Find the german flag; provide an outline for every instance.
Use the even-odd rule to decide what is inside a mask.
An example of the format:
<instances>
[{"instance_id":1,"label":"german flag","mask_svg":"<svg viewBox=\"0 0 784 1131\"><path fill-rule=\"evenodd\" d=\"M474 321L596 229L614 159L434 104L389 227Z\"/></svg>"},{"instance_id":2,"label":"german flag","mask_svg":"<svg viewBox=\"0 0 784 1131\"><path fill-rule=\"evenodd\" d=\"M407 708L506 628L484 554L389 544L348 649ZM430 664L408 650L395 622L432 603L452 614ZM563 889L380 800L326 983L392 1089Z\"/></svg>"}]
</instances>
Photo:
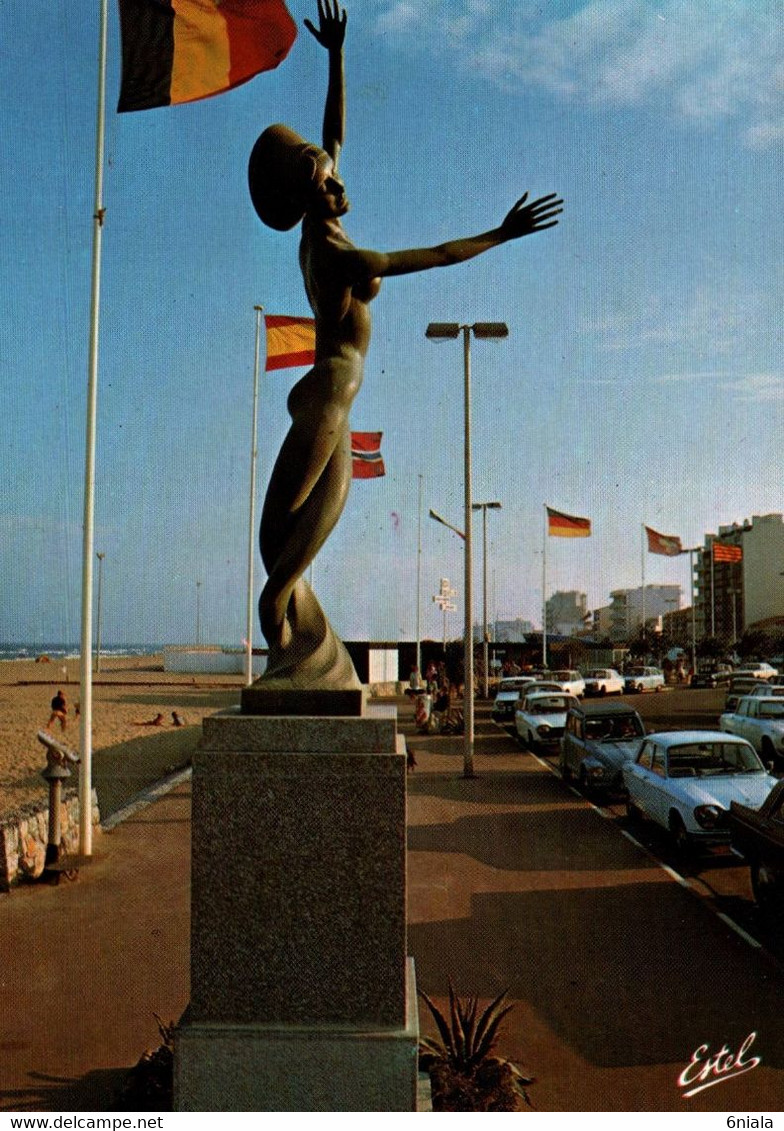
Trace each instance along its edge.
<instances>
[{"instance_id":1,"label":"german flag","mask_svg":"<svg viewBox=\"0 0 784 1131\"><path fill-rule=\"evenodd\" d=\"M260 72L273 69L287 56L298 30L283 0L119 0L120 25L122 49L122 73L118 112L134 111L194 101L222 93L247 81Z\"/></svg>"},{"instance_id":2,"label":"german flag","mask_svg":"<svg viewBox=\"0 0 784 1131\"><path fill-rule=\"evenodd\" d=\"M351 432L352 462L352 478L357 479L371 478L385 475L385 469L380 449L383 432Z\"/></svg>"},{"instance_id":3,"label":"german flag","mask_svg":"<svg viewBox=\"0 0 784 1131\"><path fill-rule=\"evenodd\" d=\"M291 367L313 365L315 360L315 322L313 318L273 315L265 315L267 350L266 371Z\"/></svg>"},{"instance_id":4,"label":"german flag","mask_svg":"<svg viewBox=\"0 0 784 1131\"><path fill-rule=\"evenodd\" d=\"M712 545L713 561L723 563L736 563L742 561L743 555L742 546L730 544L718 541L714 541Z\"/></svg>"},{"instance_id":5,"label":"german flag","mask_svg":"<svg viewBox=\"0 0 784 1131\"><path fill-rule=\"evenodd\" d=\"M572 516L555 510L546 506L548 525L548 535L564 537L586 537L591 535L591 524L588 518Z\"/></svg>"}]
</instances>

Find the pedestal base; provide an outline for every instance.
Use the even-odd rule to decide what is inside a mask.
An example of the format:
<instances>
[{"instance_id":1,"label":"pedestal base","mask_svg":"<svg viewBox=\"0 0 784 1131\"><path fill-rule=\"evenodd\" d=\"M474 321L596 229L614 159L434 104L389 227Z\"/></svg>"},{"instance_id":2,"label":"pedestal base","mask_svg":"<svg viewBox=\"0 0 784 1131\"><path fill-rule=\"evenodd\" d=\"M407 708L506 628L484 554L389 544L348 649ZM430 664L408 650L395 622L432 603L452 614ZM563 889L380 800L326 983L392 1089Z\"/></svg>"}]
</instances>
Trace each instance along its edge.
<instances>
[{"instance_id":1,"label":"pedestal base","mask_svg":"<svg viewBox=\"0 0 784 1131\"><path fill-rule=\"evenodd\" d=\"M407 1025L404 1029L368 1031L346 1027L281 1026L190 1021L187 1010L177 1031L175 1041L175 1111L398 1112L417 1110L418 1073L417 1069L418 1025L413 963L409 961Z\"/></svg>"}]
</instances>

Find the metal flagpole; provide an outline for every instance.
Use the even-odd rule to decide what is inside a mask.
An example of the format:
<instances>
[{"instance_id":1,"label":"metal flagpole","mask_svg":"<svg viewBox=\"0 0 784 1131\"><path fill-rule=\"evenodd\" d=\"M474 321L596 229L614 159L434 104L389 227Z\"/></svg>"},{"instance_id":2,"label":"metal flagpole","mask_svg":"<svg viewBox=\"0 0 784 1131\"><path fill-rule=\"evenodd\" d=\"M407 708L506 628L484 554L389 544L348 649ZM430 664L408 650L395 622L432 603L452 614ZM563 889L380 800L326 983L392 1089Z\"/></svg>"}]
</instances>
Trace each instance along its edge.
<instances>
[{"instance_id":1,"label":"metal flagpole","mask_svg":"<svg viewBox=\"0 0 784 1131\"><path fill-rule=\"evenodd\" d=\"M711 636L715 639L715 568L714 543L712 540L710 549L711 561Z\"/></svg>"},{"instance_id":2,"label":"metal flagpole","mask_svg":"<svg viewBox=\"0 0 784 1131\"><path fill-rule=\"evenodd\" d=\"M641 589L642 625L642 637L644 645L647 639L646 632L646 611L645 588L645 527L642 523L641 530L641 573L642 585ZM645 661L647 654L643 658Z\"/></svg>"},{"instance_id":3,"label":"metal flagpole","mask_svg":"<svg viewBox=\"0 0 784 1131\"><path fill-rule=\"evenodd\" d=\"M250 463L250 495L249 518L247 599L246 644L246 685L250 686L253 681L253 655L252 646L254 615L253 600L253 587L255 547L255 510L257 450L257 432L261 319L263 307L255 304L254 309L256 313L252 417L251 456Z\"/></svg>"},{"instance_id":4,"label":"metal flagpole","mask_svg":"<svg viewBox=\"0 0 784 1131\"><path fill-rule=\"evenodd\" d=\"M464 585L464 737L463 745L464 757L464 777L473 777L474 719L473 573L472 552L472 489L471 466L471 391L470 326L463 326L464 361L464 528L465 532Z\"/></svg>"},{"instance_id":5,"label":"metal flagpole","mask_svg":"<svg viewBox=\"0 0 784 1131\"><path fill-rule=\"evenodd\" d=\"M80 669L80 753L79 794L79 855L86 858L92 856L92 616L93 582L95 466L101 258L101 241L104 216L103 186L107 26L107 0L100 0L98 70L92 260L86 423L82 571Z\"/></svg>"},{"instance_id":6,"label":"metal flagpole","mask_svg":"<svg viewBox=\"0 0 784 1131\"><path fill-rule=\"evenodd\" d=\"M542 615L543 621L542 640L543 652L542 650L543 663L543 667L547 669L547 620L546 597L546 556L547 534L547 507L545 503L544 508L543 552L542 591Z\"/></svg>"},{"instance_id":7,"label":"metal flagpole","mask_svg":"<svg viewBox=\"0 0 784 1131\"><path fill-rule=\"evenodd\" d=\"M692 670L695 675L697 671L696 658L696 616L694 586L694 566L693 555L696 548L689 548L690 585L691 603L691 620L692 636L691 641L692 663Z\"/></svg>"},{"instance_id":8,"label":"metal flagpole","mask_svg":"<svg viewBox=\"0 0 784 1131\"><path fill-rule=\"evenodd\" d=\"M421 677L421 568L422 546L421 532L422 516L423 482L423 476L420 472L418 479L418 522L417 561L416 606L416 666L418 678Z\"/></svg>"}]
</instances>

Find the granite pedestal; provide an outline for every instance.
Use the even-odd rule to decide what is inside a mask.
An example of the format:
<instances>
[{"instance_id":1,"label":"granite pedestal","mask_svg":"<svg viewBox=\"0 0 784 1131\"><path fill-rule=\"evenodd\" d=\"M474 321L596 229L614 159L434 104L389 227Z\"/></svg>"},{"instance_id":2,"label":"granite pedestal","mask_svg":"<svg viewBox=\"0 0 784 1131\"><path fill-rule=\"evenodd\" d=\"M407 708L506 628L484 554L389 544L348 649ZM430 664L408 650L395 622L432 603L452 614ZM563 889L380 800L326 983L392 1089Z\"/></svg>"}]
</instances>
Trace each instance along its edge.
<instances>
[{"instance_id":1,"label":"granite pedestal","mask_svg":"<svg viewBox=\"0 0 784 1131\"><path fill-rule=\"evenodd\" d=\"M396 733L396 708L371 704L355 717L288 717L227 711L204 720L203 742L193 758L191 1001L175 1036L175 1105L177 1110L338 1111L415 1110L417 1074L417 1013L412 969L406 958L405 879L406 796L404 739Z\"/></svg>"}]
</instances>

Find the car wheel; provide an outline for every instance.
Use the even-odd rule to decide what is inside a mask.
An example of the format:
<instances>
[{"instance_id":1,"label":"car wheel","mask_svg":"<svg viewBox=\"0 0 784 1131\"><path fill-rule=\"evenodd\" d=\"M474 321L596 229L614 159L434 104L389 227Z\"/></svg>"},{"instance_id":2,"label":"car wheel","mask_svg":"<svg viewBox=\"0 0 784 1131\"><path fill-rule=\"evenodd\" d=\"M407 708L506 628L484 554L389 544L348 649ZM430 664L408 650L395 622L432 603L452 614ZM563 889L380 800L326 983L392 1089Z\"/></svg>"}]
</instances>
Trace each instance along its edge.
<instances>
[{"instance_id":1,"label":"car wheel","mask_svg":"<svg viewBox=\"0 0 784 1131\"><path fill-rule=\"evenodd\" d=\"M677 855L682 862L687 862L693 854L694 846L692 838L688 832L681 816L676 811L670 814L669 825L670 833L674 842Z\"/></svg>"},{"instance_id":2,"label":"car wheel","mask_svg":"<svg viewBox=\"0 0 784 1131\"><path fill-rule=\"evenodd\" d=\"M643 686L642 684L638 684L636 688L637 693L642 693L643 691Z\"/></svg>"},{"instance_id":3,"label":"car wheel","mask_svg":"<svg viewBox=\"0 0 784 1131\"><path fill-rule=\"evenodd\" d=\"M780 915L784 910L784 888L781 883L780 875L773 869L759 860L753 860L750 865L751 871L751 883L755 900L761 912L767 916L774 914Z\"/></svg>"},{"instance_id":4,"label":"car wheel","mask_svg":"<svg viewBox=\"0 0 784 1131\"><path fill-rule=\"evenodd\" d=\"M603 685L601 685L598 690L598 694L603 697L606 693L606 687Z\"/></svg>"}]
</instances>

